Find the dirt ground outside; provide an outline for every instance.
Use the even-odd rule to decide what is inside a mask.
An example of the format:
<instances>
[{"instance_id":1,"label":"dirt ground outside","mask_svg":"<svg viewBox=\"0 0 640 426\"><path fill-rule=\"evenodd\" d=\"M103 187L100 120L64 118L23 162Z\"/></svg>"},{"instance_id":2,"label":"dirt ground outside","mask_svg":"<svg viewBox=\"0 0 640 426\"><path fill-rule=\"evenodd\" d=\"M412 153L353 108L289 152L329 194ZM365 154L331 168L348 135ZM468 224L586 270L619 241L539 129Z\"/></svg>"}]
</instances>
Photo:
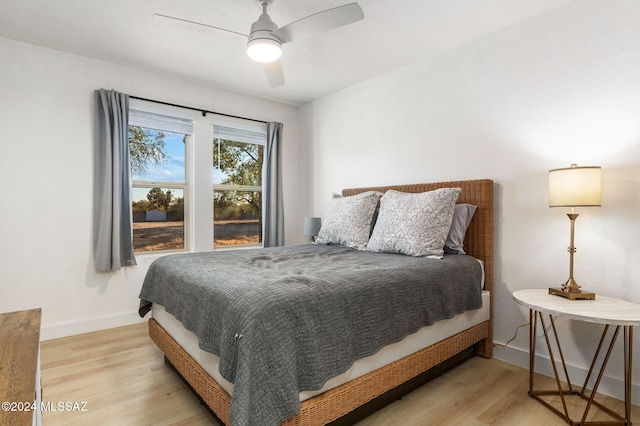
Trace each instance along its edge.
<instances>
[{"instance_id":1,"label":"dirt ground outside","mask_svg":"<svg viewBox=\"0 0 640 426\"><path fill-rule=\"evenodd\" d=\"M184 224L181 220L172 222L165 221L163 222L133 222L133 234L134 250L138 252L166 250L184 249ZM234 221L214 221L214 237L216 246L226 245L247 244L258 244L260 240L258 220L238 220Z\"/></svg>"}]
</instances>

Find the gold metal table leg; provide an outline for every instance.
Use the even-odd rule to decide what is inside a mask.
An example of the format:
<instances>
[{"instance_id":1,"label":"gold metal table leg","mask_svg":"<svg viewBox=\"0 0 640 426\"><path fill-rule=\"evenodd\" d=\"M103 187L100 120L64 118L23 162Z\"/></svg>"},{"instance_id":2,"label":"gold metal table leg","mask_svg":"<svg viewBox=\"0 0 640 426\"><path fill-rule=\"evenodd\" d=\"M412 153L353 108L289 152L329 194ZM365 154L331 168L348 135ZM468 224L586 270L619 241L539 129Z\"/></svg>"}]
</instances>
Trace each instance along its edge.
<instances>
[{"instance_id":1,"label":"gold metal table leg","mask_svg":"<svg viewBox=\"0 0 640 426\"><path fill-rule=\"evenodd\" d=\"M627 426L631 425L631 389L632 367L632 344L633 326L616 326L616 327L597 375L596 381L590 395L586 393L588 384L593 373L609 329L609 325L605 326L582 389L578 391L572 387L553 317L549 315L550 322L567 383L569 389L563 390L556 364L554 352L544 318L541 312L530 310L530 319L529 330L530 334L529 385L529 395L541 403L566 421L569 425L620 425ZM622 416L595 400L595 397L621 327L624 331L625 412ZM543 330L558 390L534 390L534 383L536 339L538 317ZM587 401L581 420L577 422L571 419L564 396L577 396ZM602 421L586 421L590 408L594 405L616 420ZM559 395L562 403L562 411L543 399L541 395Z\"/></svg>"}]
</instances>

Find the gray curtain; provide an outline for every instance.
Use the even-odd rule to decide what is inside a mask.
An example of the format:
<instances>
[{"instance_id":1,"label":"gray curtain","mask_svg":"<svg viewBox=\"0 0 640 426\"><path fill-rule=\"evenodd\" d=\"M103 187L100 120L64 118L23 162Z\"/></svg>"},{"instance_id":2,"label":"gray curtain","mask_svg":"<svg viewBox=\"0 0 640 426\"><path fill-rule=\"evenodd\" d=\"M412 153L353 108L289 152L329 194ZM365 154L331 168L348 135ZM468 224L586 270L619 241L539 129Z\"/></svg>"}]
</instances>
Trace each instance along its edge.
<instances>
[{"instance_id":1,"label":"gray curtain","mask_svg":"<svg viewBox=\"0 0 640 426\"><path fill-rule=\"evenodd\" d=\"M282 163L281 146L283 123L268 122L267 125L267 142L264 168L263 189L264 216L263 235L263 247L284 246L284 214L282 190Z\"/></svg>"},{"instance_id":2,"label":"gray curtain","mask_svg":"<svg viewBox=\"0 0 640 426\"><path fill-rule=\"evenodd\" d=\"M131 186L128 139L128 120L129 98L126 94L101 89L97 92L97 134L95 152L94 213L94 256L95 268L99 271L117 270L124 266L136 265L133 248L132 237Z\"/></svg>"}]
</instances>

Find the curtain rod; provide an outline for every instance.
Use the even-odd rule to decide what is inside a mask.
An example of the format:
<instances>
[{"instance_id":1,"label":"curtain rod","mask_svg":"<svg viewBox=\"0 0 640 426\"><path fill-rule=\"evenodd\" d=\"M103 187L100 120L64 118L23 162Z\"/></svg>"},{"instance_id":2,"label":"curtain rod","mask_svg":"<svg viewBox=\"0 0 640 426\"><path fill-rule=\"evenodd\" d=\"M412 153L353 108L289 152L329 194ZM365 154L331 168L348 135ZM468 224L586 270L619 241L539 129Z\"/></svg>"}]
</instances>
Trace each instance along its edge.
<instances>
[{"instance_id":1,"label":"curtain rod","mask_svg":"<svg viewBox=\"0 0 640 426\"><path fill-rule=\"evenodd\" d=\"M208 113L227 117L240 119L247 120L260 123L267 124L267 122L261 120L250 118L233 115L207 110L202 109L188 106L165 102L156 100L129 95L130 99L134 99L156 103L164 105L197 111L201 112L204 118Z\"/></svg>"}]
</instances>

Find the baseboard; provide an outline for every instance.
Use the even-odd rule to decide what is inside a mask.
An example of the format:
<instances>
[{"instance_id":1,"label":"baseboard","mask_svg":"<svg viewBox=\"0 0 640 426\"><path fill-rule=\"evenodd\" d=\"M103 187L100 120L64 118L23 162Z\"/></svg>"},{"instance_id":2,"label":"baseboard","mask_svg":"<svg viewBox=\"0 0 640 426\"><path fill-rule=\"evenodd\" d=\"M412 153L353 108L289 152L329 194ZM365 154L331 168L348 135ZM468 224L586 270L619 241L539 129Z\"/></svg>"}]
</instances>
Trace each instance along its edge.
<instances>
[{"instance_id":1,"label":"baseboard","mask_svg":"<svg viewBox=\"0 0 640 426\"><path fill-rule=\"evenodd\" d=\"M500 346L496 341L493 354L494 358L528 369L529 367L529 351L517 348ZM624 379L607 376L606 371L598 388L598 393L616 398L620 400L624 400ZM567 364L567 370L573 385L577 385L582 386L588 373L589 366L583 367ZM536 372L550 377L554 377L553 370L549 356L544 355L536 355L535 364L535 368ZM640 386L632 382L632 404L640 406ZM615 365L622 361L616 358L615 352L609 361L609 365ZM564 380L564 374L560 363L556 361L561 380ZM592 375L588 388L592 388L596 378ZM598 369L601 361L599 361L596 368Z\"/></svg>"},{"instance_id":2,"label":"baseboard","mask_svg":"<svg viewBox=\"0 0 640 426\"><path fill-rule=\"evenodd\" d=\"M140 318L137 312L133 313L123 314L106 317L94 318L78 321L66 322L43 326L41 329L40 340L43 341L76 335L85 333L134 324L147 321L147 319Z\"/></svg>"}]
</instances>

